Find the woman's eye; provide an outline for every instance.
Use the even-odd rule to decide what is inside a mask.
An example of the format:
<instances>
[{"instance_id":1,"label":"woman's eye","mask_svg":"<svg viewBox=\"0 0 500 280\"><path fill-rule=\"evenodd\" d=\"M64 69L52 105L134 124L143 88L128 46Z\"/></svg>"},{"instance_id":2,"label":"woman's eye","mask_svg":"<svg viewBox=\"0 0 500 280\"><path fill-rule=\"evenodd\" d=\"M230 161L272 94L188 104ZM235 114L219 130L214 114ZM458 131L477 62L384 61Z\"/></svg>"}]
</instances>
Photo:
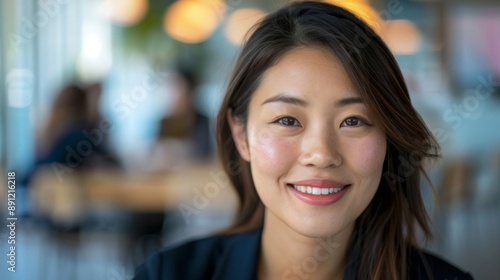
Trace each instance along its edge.
<instances>
[{"instance_id":1,"label":"woman's eye","mask_svg":"<svg viewBox=\"0 0 500 280\"><path fill-rule=\"evenodd\" d=\"M291 117L283 117L278 119L274 122L276 122L284 126L298 126L300 125L298 121L295 118Z\"/></svg>"},{"instance_id":2,"label":"woman's eye","mask_svg":"<svg viewBox=\"0 0 500 280\"><path fill-rule=\"evenodd\" d=\"M357 127L362 125L366 125L368 123L362 119L358 117L349 117L342 122L341 127Z\"/></svg>"}]
</instances>

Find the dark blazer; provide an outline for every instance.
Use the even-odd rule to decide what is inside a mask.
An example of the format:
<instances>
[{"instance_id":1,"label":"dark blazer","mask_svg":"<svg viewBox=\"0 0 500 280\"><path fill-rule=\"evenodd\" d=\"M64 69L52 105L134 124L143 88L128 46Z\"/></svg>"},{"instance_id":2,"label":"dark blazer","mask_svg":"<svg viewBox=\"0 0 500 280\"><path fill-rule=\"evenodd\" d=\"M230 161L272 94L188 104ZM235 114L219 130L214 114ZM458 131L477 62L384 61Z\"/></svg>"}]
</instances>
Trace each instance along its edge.
<instances>
[{"instance_id":1,"label":"dark blazer","mask_svg":"<svg viewBox=\"0 0 500 280\"><path fill-rule=\"evenodd\" d=\"M134 280L150 280L154 279L169 280L253 280L257 279L256 271L261 237L261 229L250 232L239 234L215 236L199 240L192 241L172 249L163 250L152 255L147 262L139 267ZM410 259L411 279L428 279L425 266L430 268L435 280L467 280L472 279L471 275L464 272L436 256L421 250L419 253L412 253ZM344 275L344 280L352 280L350 276ZM299 275L290 279L300 279Z\"/></svg>"}]
</instances>

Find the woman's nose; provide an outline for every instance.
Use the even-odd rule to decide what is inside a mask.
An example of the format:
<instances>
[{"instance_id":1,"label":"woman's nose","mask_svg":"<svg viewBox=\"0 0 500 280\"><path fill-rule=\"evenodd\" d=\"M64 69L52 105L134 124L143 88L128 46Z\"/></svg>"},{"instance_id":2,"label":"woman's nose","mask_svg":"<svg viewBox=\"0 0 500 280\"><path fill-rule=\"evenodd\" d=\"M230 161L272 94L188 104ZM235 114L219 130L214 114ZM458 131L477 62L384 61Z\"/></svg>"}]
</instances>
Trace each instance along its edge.
<instances>
[{"instance_id":1,"label":"woman's nose","mask_svg":"<svg viewBox=\"0 0 500 280\"><path fill-rule=\"evenodd\" d=\"M317 132L312 131L305 134L302 140L302 149L300 159L300 163L305 166L314 166L319 168L334 167L339 167L342 163L342 157L339 148L338 142L334 134L326 129L317 129Z\"/></svg>"}]
</instances>

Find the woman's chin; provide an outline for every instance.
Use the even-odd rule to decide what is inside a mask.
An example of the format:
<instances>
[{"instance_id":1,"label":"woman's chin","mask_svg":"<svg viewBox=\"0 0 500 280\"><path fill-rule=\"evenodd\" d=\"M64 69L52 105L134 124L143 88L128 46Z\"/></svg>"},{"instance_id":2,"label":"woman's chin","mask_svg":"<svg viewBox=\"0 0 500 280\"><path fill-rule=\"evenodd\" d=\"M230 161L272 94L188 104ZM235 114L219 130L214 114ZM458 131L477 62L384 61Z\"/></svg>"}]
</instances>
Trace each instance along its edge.
<instances>
[{"instance_id":1,"label":"woman's chin","mask_svg":"<svg viewBox=\"0 0 500 280\"><path fill-rule=\"evenodd\" d=\"M342 228L338 226L331 225L325 226L325 223L318 221L320 222L299 223L290 227L296 232L301 235L312 238L323 238L335 236L342 232Z\"/></svg>"}]
</instances>

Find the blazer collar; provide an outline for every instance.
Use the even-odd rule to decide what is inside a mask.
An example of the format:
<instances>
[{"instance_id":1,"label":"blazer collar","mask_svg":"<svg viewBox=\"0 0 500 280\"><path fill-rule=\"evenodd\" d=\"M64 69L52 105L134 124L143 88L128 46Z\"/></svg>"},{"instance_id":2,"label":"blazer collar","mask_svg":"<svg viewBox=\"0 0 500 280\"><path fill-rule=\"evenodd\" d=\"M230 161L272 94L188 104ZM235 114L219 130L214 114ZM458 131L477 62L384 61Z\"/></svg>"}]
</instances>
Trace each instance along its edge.
<instances>
[{"instance_id":1,"label":"blazer collar","mask_svg":"<svg viewBox=\"0 0 500 280\"><path fill-rule=\"evenodd\" d=\"M223 280L232 280L236 279L243 280L257 280L257 268L260 249L262 231L262 227L258 228L258 229L245 233L237 235L222 246L218 248L216 265L214 275L212 279ZM354 250L356 252L351 252L348 263L343 276L342 280L352 280L357 279L356 273L359 263L354 261L353 255L360 254Z\"/></svg>"},{"instance_id":2,"label":"blazer collar","mask_svg":"<svg viewBox=\"0 0 500 280\"><path fill-rule=\"evenodd\" d=\"M228 280L232 280L236 279L243 280L255 280L257 277L257 271L258 259L260 251L262 228L260 228L250 232L241 234L232 239L219 250L218 255L218 260L216 264L215 271L213 279Z\"/></svg>"}]
</instances>

